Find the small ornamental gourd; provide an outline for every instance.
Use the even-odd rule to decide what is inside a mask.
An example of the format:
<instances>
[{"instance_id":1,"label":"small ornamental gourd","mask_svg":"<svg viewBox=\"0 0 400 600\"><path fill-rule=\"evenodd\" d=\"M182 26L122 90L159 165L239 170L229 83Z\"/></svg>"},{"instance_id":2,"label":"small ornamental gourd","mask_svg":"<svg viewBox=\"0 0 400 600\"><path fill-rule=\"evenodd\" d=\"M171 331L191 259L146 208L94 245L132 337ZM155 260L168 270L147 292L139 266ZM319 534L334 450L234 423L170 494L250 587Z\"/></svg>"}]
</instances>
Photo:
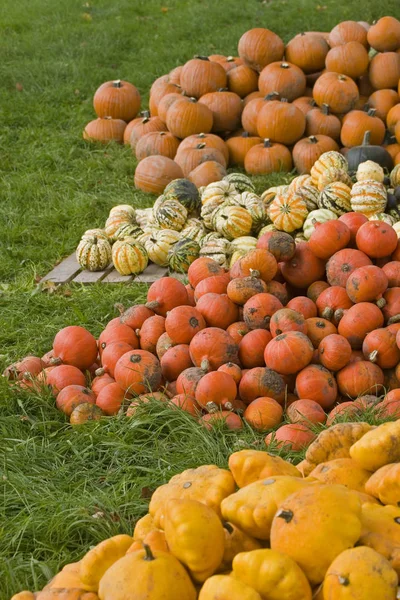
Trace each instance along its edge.
<instances>
[{"instance_id":1,"label":"small ornamental gourd","mask_svg":"<svg viewBox=\"0 0 400 600\"><path fill-rule=\"evenodd\" d=\"M318 205L320 208L327 209L333 212L338 216L350 211L351 211L351 189L345 183L339 182L334 182L324 187L319 197Z\"/></svg>"},{"instance_id":2,"label":"small ornamental gourd","mask_svg":"<svg viewBox=\"0 0 400 600\"><path fill-rule=\"evenodd\" d=\"M252 218L248 211L240 206L226 205L217 210L214 216L213 222L215 230L222 235L228 240L232 240L238 237L245 236L249 234L252 228L253 223Z\"/></svg>"},{"instance_id":3,"label":"small ornamental gourd","mask_svg":"<svg viewBox=\"0 0 400 600\"><path fill-rule=\"evenodd\" d=\"M282 185L269 188L262 193L260 198L264 204L266 210L278 194L279 195L285 193L290 189L296 192L295 188L292 188L288 185Z\"/></svg>"},{"instance_id":4,"label":"small ornamental gourd","mask_svg":"<svg viewBox=\"0 0 400 600\"><path fill-rule=\"evenodd\" d=\"M201 219L203 220L204 224L207 229L213 229L213 220L215 215L217 211L224 203L220 203L219 201L208 201L206 204L202 205L200 213Z\"/></svg>"},{"instance_id":5,"label":"small ornamental gourd","mask_svg":"<svg viewBox=\"0 0 400 600\"><path fill-rule=\"evenodd\" d=\"M255 187L253 183L250 178L245 175L241 173L230 173L223 178L223 181L227 181L233 185L238 193L249 192L255 192Z\"/></svg>"},{"instance_id":6,"label":"small ornamental gourd","mask_svg":"<svg viewBox=\"0 0 400 600\"><path fill-rule=\"evenodd\" d=\"M180 240L180 233L174 230L166 229L161 229L161 230L153 232L144 243L144 246L148 254L150 260L154 263L160 266L168 266L168 261L167 257L170 248Z\"/></svg>"},{"instance_id":7,"label":"small ornamental gourd","mask_svg":"<svg viewBox=\"0 0 400 600\"><path fill-rule=\"evenodd\" d=\"M253 224L252 230L258 231L262 226L268 222L268 219L264 205L260 198L255 193L251 192L245 191L238 196L238 198L233 200L232 203L241 206L247 210L252 218Z\"/></svg>"},{"instance_id":8,"label":"small ornamental gourd","mask_svg":"<svg viewBox=\"0 0 400 600\"><path fill-rule=\"evenodd\" d=\"M393 188L400 186L400 164L397 164L391 172L390 175L390 183Z\"/></svg>"},{"instance_id":9,"label":"small ornamental gourd","mask_svg":"<svg viewBox=\"0 0 400 600\"><path fill-rule=\"evenodd\" d=\"M166 200L178 200L187 210L189 213L199 210L201 204L199 192L196 186L192 182L187 179L176 179L169 183L164 190L163 194Z\"/></svg>"},{"instance_id":10,"label":"small ornamental gourd","mask_svg":"<svg viewBox=\"0 0 400 600\"><path fill-rule=\"evenodd\" d=\"M219 237L214 237L203 243L200 249L199 256L211 258L218 263L221 267L225 268L229 268L229 258L232 253L232 246L230 242L226 239ZM215 234L216 236L219 234Z\"/></svg>"},{"instance_id":11,"label":"small ornamental gourd","mask_svg":"<svg viewBox=\"0 0 400 600\"><path fill-rule=\"evenodd\" d=\"M82 268L91 271L100 271L106 268L110 264L112 255L111 246L109 242L105 237L88 236L81 239L76 251L76 257L79 264Z\"/></svg>"},{"instance_id":12,"label":"small ornamental gourd","mask_svg":"<svg viewBox=\"0 0 400 600\"><path fill-rule=\"evenodd\" d=\"M82 235L82 239L86 238L90 238L94 236L99 237L108 241L109 241L109 239L105 232L105 230L100 228L96 228L94 229L90 229L85 231Z\"/></svg>"},{"instance_id":13,"label":"small ornamental gourd","mask_svg":"<svg viewBox=\"0 0 400 600\"><path fill-rule=\"evenodd\" d=\"M137 209L135 213L135 218L136 222L142 229L154 222L153 207L148 207L150 208L141 209Z\"/></svg>"},{"instance_id":14,"label":"small ornamental gourd","mask_svg":"<svg viewBox=\"0 0 400 600\"><path fill-rule=\"evenodd\" d=\"M351 178L346 170L337 168L329 168L322 172L319 178L317 188L321 191L328 185L335 182L341 182L345 184L350 188L352 187L353 183Z\"/></svg>"},{"instance_id":15,"label":"small ornamental gourd","mask_svg":"<svg viewBox=\"0 0 400 600\"><path fill-rule=\"evenodd\" d=\"M115 242L112 248L112 259L115 269L122 275L136 275L144 271L148 263L148 256L144 247L133 238L128 237L122 240Z\"/></svg>"},{"instance_id":16,"label":"small ornamental gourd","mask_svg":"<svg viewBox=\"0 0 400 600\"><path fill-rule=\"evenodd\" d=\"M191 218L186 221L186 223L184 227L180 233L182 237L189 238L195 240L199 244L206 234L206 230L204 224L202 220L197 218Z\"/></svg>"},{"instance_id":17,"label":"small ornamental gourd","mask_svg":"<svg viewBox=\"0 0 400 600\"><path fill-rule=\"evenodd\" d=\"M167 259L169 268L173 271L178 272L187 272L192 262L199 257L200 250L200 246L196 241L189 238L182 238L177 242L170 246Z\"/></svg>"},{"instance_id":18,"label":"small ornamental gourd","mask_svg":"<svg viewBox=\"0 0 400 600\"><path fill-rule=\"evenodd\" d=\"M236 250L241 250L245 252L243 253L246 253L256 248L257 240L255 237L249 236L242 236L232 240L232 247Z\"/></svg>"},{"instance_id":19,"label":"small ornamental gourd","mask_svg":"<svg viewBox=\"0 0 400 600\"><path fill-rule=\"evenodd\" d=\"M233 184L227 180L222 180L217 182L209 184L206 188L202 194L201 199L202 205L205 205L211 202L211 203L219 205L228 200L235 197L238 193L236 189Z\"/></svg>"},{"instance_id":20,"label":"small ornamental gourd","mask_svg":"<svg viewBox=\"0 0 400 600\"><path fill-rule=\"evenodd\" d=\"M369 160L359 164L357 170L356 174L356 178L358 182L368 180L374 180L383 183L385 175L383 168L379 164L372 161L373 160Z\"/></svg>"},{"instance_id":21,"label":"small ornamental gourd","mask_svg":"<svg viewBox=\"0 0 400 600\"><path fill-rule=\"evenodd\" d=\"M187 210L178 200L170 200L162 203L162 204L155 212L155 217L156 221L161 228L168 229L173 229L177 231L181 231L187 219Z\"/></svg>"},{"instance_id":22,"label":"small ornamental gourd","mask_svg":"<svg viewBox=\"0 0 400 600\"><path fill-rule=\"evenodd\" d=\"M315 162L311 170L311 175L312 181L315 186L318 186L319 178L323 172L328 169L335 168L343 170L347 172L348 170L348 164L346 159L343 155L336 151L330 151L321 155L319 159Z\"/></svg>"},{"instance_id":23,"label":"small ornamental gourd","mask_svg":"<svg viewBox=\"0 0 400 600\"><path fill-rule=\"evenodd\" d=\"M269 207L269 214L270 218L277 229L289 233L301 228L308 214L307 206L306 203L299 194L289 190L289 191L284 194L277 195Z\"/></svg>"},{"instance_id":24,"label":"small ornamental gourd","mask_svg":"<svg viewBox=\"0 0 400 600\"><path fill-rule=\"evenodd\" d=\"M330 220L339 218L332 210L326 209L320 209L316 210L309 213L303 225L303 231L304 237L308 240L313 232L315 228L315 223L323 223Z\"/></svg>"},{"instance_id":25,"label":"small ornamental gourd","mask_svg":"<svg viewBox=\"0 0 400 600\"><path fill-rule=\"evenodd\" d=\"M125 205L117 205L111 208L110 211L109 216L111 216L117 213L126 213L128 219L134 219L136 214L136 210L133 206L124 204Z\"/></svg>"},{"instance_id":26,"label":"small ornamental gourd","mask_svg":"<svg viewBox=\"0 0 400 600\"><path fill-rule=\"evenodd\" d=\"M310 212L318 208L319 192L317 188L309 184L305 184L296 189L296 193L301 196L301 198L305 201L308 211Z\"/></svg>"},{"instance_id":27,"label":"small ornamental gourd","mask_svg":"<svg viewBox=\"0 0 400 600\"><path fill-rule=\"evenodd\" d=\"M376 221L378 220L383 221L391 225L392 226L396 223L396 219L392 215L382 212L381 213L377 213L369 215L368 218L370 220Z\"/></svg>"},{"instance_id":28,"label":"small ornamental gourd","mask_svg":"<svg viewBox=\"0 0 400 600\"><path fill-rule=\"evenodd\" d=\"M368 216L377 213L384 212L387 201L387 194L385 186L381 183L374 180L370 179L355 183L351 191L351 209L355 212L360 212Z\"/></svg>"},{"instance_id":29,"label":"small ornamental gourd","mask_svg":"<svg viewBox=\"0 0 400 600\"><path fill-rule=\"evenodd\" d=\"M125 223L120 225L113 235L111 239L114 241L121 240L127 237L132 237L137 239L139 237L143 234L143 230L135 224L129 223Z\"/></svg>"},{"instance_id":30,"label":"small ornamental gourd","mask_svg":"<svg viewBox=\"0 0 400 600\"><path fill-rule=\"evenodd\" d=\"M104 231L110 240L113 241L115 233L119 228L122 225L130 224L134 224L134 217L129 217L125 211L116 211L107 218Z\"/></svg>"}]
</instances>

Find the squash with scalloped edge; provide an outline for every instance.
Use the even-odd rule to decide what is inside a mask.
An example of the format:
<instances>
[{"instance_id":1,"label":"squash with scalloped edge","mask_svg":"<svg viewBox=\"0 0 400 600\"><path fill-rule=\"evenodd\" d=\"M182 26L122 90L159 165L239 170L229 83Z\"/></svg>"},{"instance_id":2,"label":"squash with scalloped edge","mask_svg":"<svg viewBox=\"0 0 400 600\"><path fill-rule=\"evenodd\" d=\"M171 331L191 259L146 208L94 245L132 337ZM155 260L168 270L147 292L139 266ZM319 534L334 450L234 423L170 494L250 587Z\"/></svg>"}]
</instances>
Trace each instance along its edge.
<instances>
[{"instance_id":1,"label":"squash with scalloped edge","mask_svg":"<svg viewBox=\"0 0 400 600\"><path fill-rule=\"evenodd\" d=\"M229 468L239 488L242 488L256 481L278 475L286 475L294 477L302 476L295 466L282 458L263 451L246 449L232 453L229 458Z\"/></svg>"},{"instance_id":2,"label":"squash with scalloped edge","mask_svg":"<svg viewBox=\"0 0 400 600\"><path fill-rule=\"evenodd\" d=\"M365 487L365 491L369 494L377 498L381 503L386 505L390 504L400 506L400 462L387 464L377 470L367 481Z\"/></svg>"},{"instance_id":3,"label":"squash with scalloped edge","mask_svg":"<svg viewBox=\"0 0 400 600\"><path fill-rule=\"evenodd\" d=\"M370 471L375 471L389 463L400 462L400 420L397 421L384 423L369 431L350 447L350 456L361 466Z\"/></svg>"},{"instance_id":4,"label":"squash with scalloped edge","mask_svg":"<svg viewBox=\"0 0 400 600\"><path fill-rule=\"evenodd\" d=\"M124 556L133 541L132 537L127 535L121 534L105 540L101 542L93 548L84 556L80 562L80 577L83 584L87 586L92 591L97 591L101 579L106 571L119 559Z\"/></svg>"}]
</instances>

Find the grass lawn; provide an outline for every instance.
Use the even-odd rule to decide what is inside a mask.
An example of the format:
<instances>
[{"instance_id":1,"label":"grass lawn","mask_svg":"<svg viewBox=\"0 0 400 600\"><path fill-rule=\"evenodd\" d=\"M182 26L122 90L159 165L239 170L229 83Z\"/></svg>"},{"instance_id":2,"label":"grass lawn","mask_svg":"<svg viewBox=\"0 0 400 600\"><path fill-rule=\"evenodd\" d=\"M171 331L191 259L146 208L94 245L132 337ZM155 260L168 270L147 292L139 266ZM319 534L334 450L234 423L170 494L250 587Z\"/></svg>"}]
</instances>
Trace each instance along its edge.
<instances>
[{"instance_id":1,"label":"grass lawn","mask_svg":"<svg viewBox=\"0 0 400 600\"><path fill-rule=\"evenodd\" d=\"M118 202L144 206L153 200L133 189L134 161L129 148L90 146L81 139L84 125L93 118L92 95L101 82L119 77L137 84L146 106L149 87L155 78L197 54L236 54L237 42L244 30L261 25L276 31L286 41L302 30L330 30L340 19L373 20L385 14L395 15L399 0L349 0L340 4L335 0L221 0L215 3L208 0L62 0L2 0L0 19L0 46L2 56L0 98L1 127L0 132L0 367L28 353L40 355L49 349L56 330L69 324L82 324L97 335L115 313L114 304L120 302L127 306L143 296L146 290L138 286L72 286L56 291L37 288L37 281L59 260L73 251L84 228L102 226L110 208ZM2 492L0 511L0 600L6 600L20 588L38 589L64 564L78 558L89 545L120 531L131 531L134 520L146 511L148 493L172 474L190 466L212 462L225 466L229 452L243 444L260 443L249 430L241 436L200 431L187 417L154 407L134 421L114 419L73 431L53 406L53 400L16 392L0 380L0 481Z\"/></svg>"}]
</instances>

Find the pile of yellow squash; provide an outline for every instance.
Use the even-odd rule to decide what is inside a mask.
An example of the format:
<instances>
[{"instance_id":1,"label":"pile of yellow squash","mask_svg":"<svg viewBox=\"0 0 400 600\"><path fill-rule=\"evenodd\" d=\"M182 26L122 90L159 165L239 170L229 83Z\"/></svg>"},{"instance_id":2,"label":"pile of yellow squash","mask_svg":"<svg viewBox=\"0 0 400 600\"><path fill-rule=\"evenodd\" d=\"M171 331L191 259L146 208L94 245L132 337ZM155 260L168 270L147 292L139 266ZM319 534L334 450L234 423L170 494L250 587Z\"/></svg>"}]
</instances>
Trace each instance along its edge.
<instances>
[{"instance_id":1,"label":"pile of yellow squash","mask_svg":"<svg viewBox=\"0 0 400 600\"><path fill-rule=\"evenodd\" d=\"M15 595L11 600L196 600L397 600L400 571L400 420L373 427L363 422L337 424L322 432L307 450L306 457L297 467L279 457L258 450L240 450L229 457L229 471L210 464L185 471L157 489L151 499L148 513L136 523L133 535L118 535L102 542L87 553L80 562L68 565L50 581L42 591L35 594L25 591Z\"/></svg>"}]
</instances>

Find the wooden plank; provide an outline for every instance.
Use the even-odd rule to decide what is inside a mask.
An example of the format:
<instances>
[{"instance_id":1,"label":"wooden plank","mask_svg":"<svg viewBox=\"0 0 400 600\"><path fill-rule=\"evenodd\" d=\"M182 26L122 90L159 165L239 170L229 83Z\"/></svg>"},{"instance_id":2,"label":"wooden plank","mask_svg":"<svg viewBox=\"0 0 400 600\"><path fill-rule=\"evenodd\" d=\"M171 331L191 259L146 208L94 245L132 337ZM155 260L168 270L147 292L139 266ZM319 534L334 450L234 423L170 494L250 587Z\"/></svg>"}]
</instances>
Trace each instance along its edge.
<instances>
[{"instance_id":1,"label":"wooden plank","mask_svg":"<svg viewBox=\"0 0 400 600\"><path fill-rule=\"evenodd\" d=\"M162 267L153 263L150 263L143 273L139 274L135 279L135 282L140 283L152 283L162 277L166 276L168 273L167 267Z\"/></svg>"},{"instance_id":2,"label":"wooden plank","mask_svg":"<svg viewBox=\"0 0 400 600\"><path fill-rule=\"evenodd\" d=\"M105 270L101 271L91 272L87 270L82 271L73 279L73 283L92 284L103 280L113 269L113 265L111 263Z\"/></svg>"},{"instance_id":3,"label":"wooden plank","mask_svg":"<svg viewBox=\"0 0 400 600\"><path fill-rule=\"evenodd\" d=\"M57 265L45 276L41 279L40 283L51 281L58 284L68 283L82 270L76 259L75 253L72 254Z\"/></svg>"},{"instance_id":4,"label":"wooden plank","mask_svg":"<svg viewBox=\"0 0 400 600\"><path fill-rule=\"evenodd\" d=\"M119 274L114 268L102 281L102 283L128 283L133 281L134 279L133 275L124 276Z\"/></svg>"}]
</instances>

